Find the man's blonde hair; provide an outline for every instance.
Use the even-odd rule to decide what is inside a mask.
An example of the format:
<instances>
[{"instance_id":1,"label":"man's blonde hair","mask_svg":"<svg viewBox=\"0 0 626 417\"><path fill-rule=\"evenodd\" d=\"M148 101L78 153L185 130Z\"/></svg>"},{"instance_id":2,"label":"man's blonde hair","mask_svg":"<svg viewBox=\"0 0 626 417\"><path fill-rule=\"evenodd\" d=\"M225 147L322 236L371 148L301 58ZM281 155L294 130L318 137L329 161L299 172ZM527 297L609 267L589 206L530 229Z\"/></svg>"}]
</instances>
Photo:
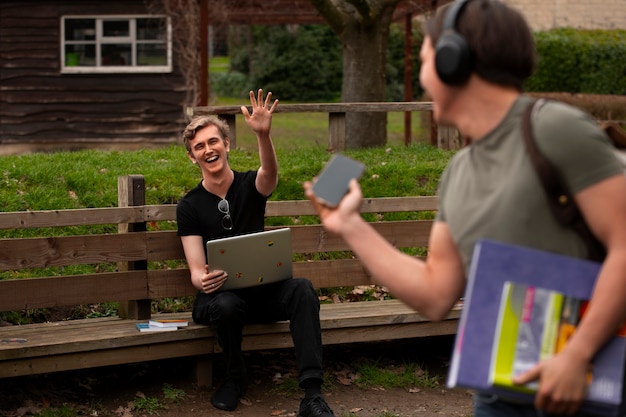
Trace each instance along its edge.
<instances>
[{"instance_id":1,"label":"man's blonde hair","mask_svg":"<svg viewBox=\"0 0 626 417\"><path fill-rule=\"evenodd\" d=\"M229 137L229 127L226 121L214 115L207 115L205 116L195 116L186 127L183 132L183 142L186 148L187 152L191 153L191 148L189 142L194 139L198 131L208 126L215 126L218 130L222 140L226 141Z\"/></svg>"}]
</instances>

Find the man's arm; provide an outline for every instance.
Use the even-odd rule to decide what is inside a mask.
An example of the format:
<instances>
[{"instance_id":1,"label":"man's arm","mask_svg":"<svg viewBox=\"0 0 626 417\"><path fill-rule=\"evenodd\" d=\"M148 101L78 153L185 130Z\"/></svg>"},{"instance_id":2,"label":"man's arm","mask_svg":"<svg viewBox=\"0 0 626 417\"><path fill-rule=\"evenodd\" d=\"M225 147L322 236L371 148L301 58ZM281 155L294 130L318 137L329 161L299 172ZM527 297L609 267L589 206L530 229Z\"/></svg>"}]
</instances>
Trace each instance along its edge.
<instances>
[{"instance_id":1,"label":"man's arm","mask_svg":"<svg viewBox=\"0 0 626 417\"><path fill-rule=\"evenodd\" d=\"M224 271L218 270L210 271L206 261L202 237L200 236L192 235L190 236L182 236L181 240L190 272L191 282L194 287L203 292L210 293L219 289L227 277L227 275Z\"/></svg>"},{"instance_id":2,"label":"man's arm","mask_svg":"<svg viewBox=\"0 0 626 417\"><path fill-rule=\"evenodd\" d=\"M429 254L425 262L415 257L402 253L377 232L370 224L363 220L358 211L362 199L360 189L356 180L351 180L349 193L343 198L339 206L333 209L319 203L312 192L310 183L305 184L306 195L314 204L326 229L341 236L348 244L373 277L373 281L384 286L396 297L433 320L442 320L462 295L465 285L465 280L463 264L446 224L441 222L434 223L429 240Z\"/></svg>"},{"instance_id":3,"label":"man's arm","mask_svg":"<svg viewBox=\"0 0 626 417\"><path fill-rule=\"evenodd\" d=\"M278 105L278 100L276 100L270 105L272 93L268 93L264 102L263 100L263 90L259 89L257 98L252 90L250 93L250 100L252 107L252 115L245 106L240 107L248 125L256 135L259 148L259 157L261 166L258 170L255 186L260 193L265 196L269 196L274 190L277 184L278 178L278 165L274 147L270 134L272 114Z\"/></svg>"}]
</instances>

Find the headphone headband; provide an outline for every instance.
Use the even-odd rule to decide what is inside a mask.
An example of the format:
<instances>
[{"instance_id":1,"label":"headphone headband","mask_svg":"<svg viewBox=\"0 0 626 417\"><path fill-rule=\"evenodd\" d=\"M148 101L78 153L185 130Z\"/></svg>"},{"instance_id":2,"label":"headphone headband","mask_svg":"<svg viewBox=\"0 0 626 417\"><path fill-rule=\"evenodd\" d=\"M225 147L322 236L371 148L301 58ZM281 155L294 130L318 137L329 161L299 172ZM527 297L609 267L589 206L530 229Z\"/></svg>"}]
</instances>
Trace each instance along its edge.
<instances>
[{"instance_id":1,"label":"headphone headband","mask_svg":"<svg viewBox=\"0 0 626 417\"><path fill-rule=\"evenodd\" d=\"M443 22L442 33L449 30L456 31L455 27L457 19L462 10L469 0L457 0L449 7L451 8L447 11Z\"/></svg>"}]
</instances>

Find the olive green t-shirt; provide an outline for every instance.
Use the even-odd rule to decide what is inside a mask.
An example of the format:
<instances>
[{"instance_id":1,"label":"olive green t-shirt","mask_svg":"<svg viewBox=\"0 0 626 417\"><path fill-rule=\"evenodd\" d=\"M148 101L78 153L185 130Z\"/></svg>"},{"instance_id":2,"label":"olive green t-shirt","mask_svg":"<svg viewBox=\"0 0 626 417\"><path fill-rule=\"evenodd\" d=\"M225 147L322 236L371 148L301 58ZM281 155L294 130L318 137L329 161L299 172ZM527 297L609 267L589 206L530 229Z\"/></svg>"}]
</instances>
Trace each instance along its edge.
<instances>
[{"instance_id":1,"label":"olive green t-shirt","mask_svg":"<svg viewBox=\"0 0 626 417\"><path fill-rule=\"evenodd\" d=\"M521 122L523 111L532 98L521 96L514 104L500 124L484 137L458 152L446 167L439 186L439 208L436 220L447 223L453 239L459 248L467 272L475 242L483 238L531 247L578 257L586 257L586 245L572 229L559 224L550 210L546 195L526 150L522 134ZM578 109L562 103L549 101L539 108L533 118L532 125L538 147L545 157L553 163L561 173L571 192L575 193L606 178L623 173L623 168L613 153L608 139L590 116Z\"/></svg>"}]
</instances>

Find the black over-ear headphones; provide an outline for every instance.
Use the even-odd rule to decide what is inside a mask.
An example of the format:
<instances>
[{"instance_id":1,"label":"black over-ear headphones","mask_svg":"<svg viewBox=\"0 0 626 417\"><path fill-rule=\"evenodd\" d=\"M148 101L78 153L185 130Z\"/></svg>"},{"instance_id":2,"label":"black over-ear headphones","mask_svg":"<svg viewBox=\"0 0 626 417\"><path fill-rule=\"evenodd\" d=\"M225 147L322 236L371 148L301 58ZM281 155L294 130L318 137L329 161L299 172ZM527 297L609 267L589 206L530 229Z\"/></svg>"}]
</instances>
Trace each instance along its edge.
<instances>
[{"instance_id":1,"label":"black over-ear headphones","mask_svg":"<svg viewBox=\"0 0 626 417\"><path fill-rule=\"evenodd\" d=\"M435 66L438 76L445 84L452 85L459 85L464 83L469 77L473 69L472 54L466 39L456 31L455 26L458 17L469 0L456 0L445 14L441 35L435 47Z\"/></svg>"}]
</instances>

